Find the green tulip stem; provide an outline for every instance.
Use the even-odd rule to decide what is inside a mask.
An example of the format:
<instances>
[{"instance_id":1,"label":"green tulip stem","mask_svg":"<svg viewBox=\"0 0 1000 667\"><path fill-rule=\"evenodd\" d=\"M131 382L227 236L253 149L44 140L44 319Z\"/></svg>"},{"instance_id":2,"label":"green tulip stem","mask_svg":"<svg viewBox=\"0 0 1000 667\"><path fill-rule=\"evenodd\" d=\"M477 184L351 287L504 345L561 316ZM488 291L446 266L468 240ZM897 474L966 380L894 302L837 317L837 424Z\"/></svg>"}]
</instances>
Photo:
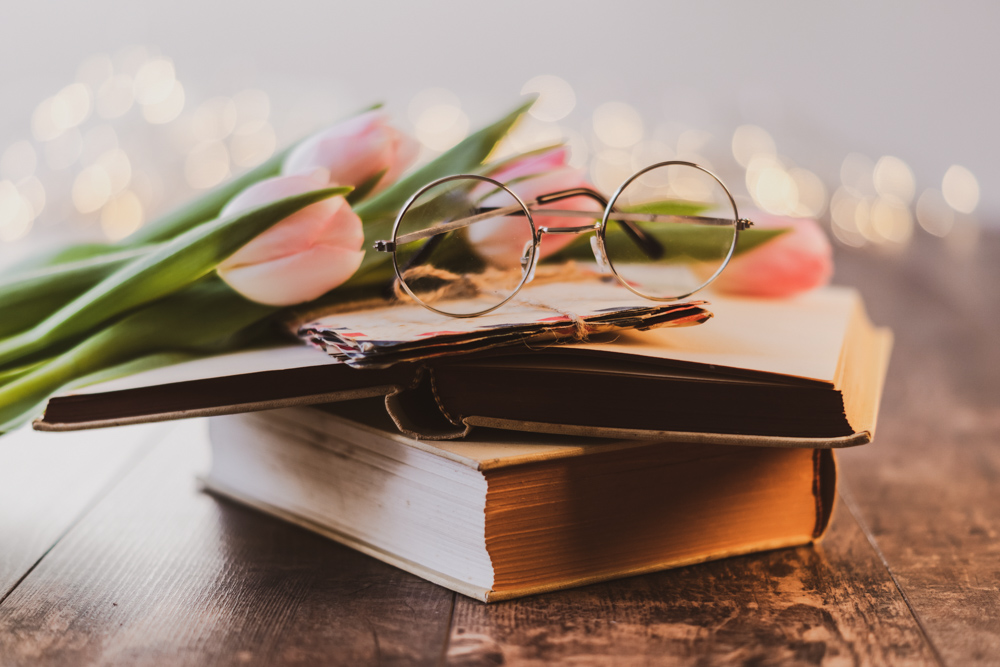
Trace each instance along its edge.
<instances>
[{"instance_id":1,"label":"green tulip stem","mask_svg":"<svg viewBox=\"0 0 1000 667\"><path fill-rule=\"evenodd\" d=\"M332 196L347 194L352 188L339 187L318 190L290 197L238 214L215 220L194 228L127 264L32 328L0 342L0 368L65 341L87 335L93 329L134 308L174 293L214 270L218 264L259 234L302 208Z\"/></svg>"}]
</instances>

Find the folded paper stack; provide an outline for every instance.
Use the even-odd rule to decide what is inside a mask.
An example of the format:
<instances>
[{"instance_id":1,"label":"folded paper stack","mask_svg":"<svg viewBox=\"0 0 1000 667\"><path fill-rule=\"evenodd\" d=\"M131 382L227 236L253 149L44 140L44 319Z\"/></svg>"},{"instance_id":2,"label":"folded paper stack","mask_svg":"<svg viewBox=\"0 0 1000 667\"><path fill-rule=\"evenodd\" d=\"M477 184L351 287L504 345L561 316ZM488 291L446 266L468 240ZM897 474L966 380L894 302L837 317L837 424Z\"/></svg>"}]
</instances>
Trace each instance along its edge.
<instances>
[{"instance_id":1,"label":"folded paper stack","mask_svg":"<svg viewBox=\"0 0 1000 667\"><path fill-rule=\"evenodd\" d=\"M595 335L630 329L646 330L661 327L675 327L701 324L711 317L703 301L657 303L637 296L613 281L595 278L588 280L527 286L509 302L493 312L474 318L448 318L414 303L405 304L376 302L365 307L339 306L335 311L313 316L295 328L299 337L316 345L332 356L356 368L383 368L393 364L471 353L514 345L534 346L543 343L585 340ZM460 310L482 309L465 306Z\"/></svg>"}]
</instances>

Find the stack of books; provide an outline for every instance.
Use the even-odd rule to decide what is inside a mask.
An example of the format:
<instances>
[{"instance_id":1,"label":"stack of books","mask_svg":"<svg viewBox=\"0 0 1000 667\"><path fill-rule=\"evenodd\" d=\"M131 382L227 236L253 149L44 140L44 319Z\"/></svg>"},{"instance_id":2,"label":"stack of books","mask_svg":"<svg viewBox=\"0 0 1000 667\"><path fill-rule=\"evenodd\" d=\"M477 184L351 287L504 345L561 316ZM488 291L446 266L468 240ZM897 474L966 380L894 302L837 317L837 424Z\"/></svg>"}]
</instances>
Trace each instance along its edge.
<instances>
[{"instance_id":1,"label":"stack of books","mask_svg":"<svg viewBox=\"0 0 1000 667\"><path fill-rule=\"evenodd\" d=\"M871 326L858 295L847 288L827 288L788 301L710 298L714 318L696 328L617 332L615 340L503 351L357 371L311 349L292 346L197 361L94 386L52 399L37 428L57 430L216 414L211 421L213 464L204 482L208 489L325 535L458 592L488 602L762 550L810 543L824 534L834 506L836 475L833 448L861 445L872 439L892 341L891 332Z\"/></svg>"}]
</instances>

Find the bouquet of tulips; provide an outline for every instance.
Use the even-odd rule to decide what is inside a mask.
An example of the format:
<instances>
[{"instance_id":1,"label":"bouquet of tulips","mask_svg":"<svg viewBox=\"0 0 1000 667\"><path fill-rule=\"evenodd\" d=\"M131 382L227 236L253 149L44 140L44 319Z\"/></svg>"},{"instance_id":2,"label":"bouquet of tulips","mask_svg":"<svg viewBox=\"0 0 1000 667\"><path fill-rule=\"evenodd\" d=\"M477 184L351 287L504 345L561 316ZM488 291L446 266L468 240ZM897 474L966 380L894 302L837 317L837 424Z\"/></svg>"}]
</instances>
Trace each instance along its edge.
<instances>
[{"instance_id":1,"label":"bouquet of tulips","mask_svg":"<svg viewBox=\"0 0 1000 667\"><path fill-rule=\"evenodd\" d=\"M556 147L490 162L490 154L530 105L525 105L475 133L421 168L405 173L417 155L416 143L391 125L382 109L372 108L289 147L260 166L114 244L83 244L49 250L0 272L0 434L29 420L53 392L203 355L262 344L281 330L273 324L286 316L289 307L303 303L310 307L367 296L390 281L393 272L386 256L364 251L377 239L389 238L395 214L413 193L436 178L457 173L478 173L519 181L515 188L562 189L588 185L583 173L566 165L566 150ZM795 290L821 282L829 275L829 246L792 246L778 254L793 260L792 280L779 281ZM764 283L751 263L752 279L736 280L733 289Z\"/></svg>"}]
</instances>

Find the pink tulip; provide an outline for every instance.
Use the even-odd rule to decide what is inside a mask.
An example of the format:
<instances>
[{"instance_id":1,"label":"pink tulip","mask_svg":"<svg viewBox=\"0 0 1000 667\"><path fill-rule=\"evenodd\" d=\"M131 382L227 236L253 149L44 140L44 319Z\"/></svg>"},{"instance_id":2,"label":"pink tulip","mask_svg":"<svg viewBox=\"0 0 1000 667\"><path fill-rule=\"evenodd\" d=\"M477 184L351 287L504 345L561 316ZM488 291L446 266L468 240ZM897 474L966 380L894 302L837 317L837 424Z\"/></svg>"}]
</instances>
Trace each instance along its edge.
<instances>
[{"instance_id":1,"label":"pink tulip","mask_svg":"<svg viewBox=\"0 0 1000 667\"><path fill-rule=\"evenodd\" d=\"M502 168L490 176L504 183L527 176L540 174L567 166L568 150L564 145L545 152L522 158Z\"/></svg>"},{"instance_id":2,"label":"pink tulip","mask_svg":"<svg viewBox=\"0 0 1000 667\"><path fill-rule=\"evenodd\" d=\"M379 110L373 110L341 122L306 139L289 154L282 167L282 174L312 173L317 169L325 169L329 175L328 182L332 185L360 185L386 170L376 190L385 187L395 181L417 156L418 148L417 142L389 124L387 114Z\"/></svg>"},{"instance_id":3,"label":"pink tulip","mask_svg":"<svg viewBox=\"0 0 1000 667\"><path fill-rule=\"evenodd\" d=\"M748 296L771 297L787 297L828 284L833 271L831 244L817 222L811 219L790 218L763 214L753 214L748 216L754 223L754 228L790 228L790 230L743 254L734 256L730 263L711 287L720 292Z\"/></svg>"},{"instance_id":4,"label":"pink tulip","mask_svg":"<svg viewBox=\"0 0 1000 667\"><path fill-rule=\"evenodd\" d=\"M552 151L522 159L491 175L494 179L504 183L526 203L544 194L580 187L593 188L581 171L566 165L566 148L559 148ZM525 235L516 232L526 225L524 218L512 216L478 223L469 229L469 238L484 257L497 262L521 257L522 247L513 248L511 244L519 243ZM601 217L602 208L597 201L583 197L576 197L531 209L535 227L560 227L585 225L590 220ZM574 235L544 235L539 249L540 259L550 255L574 240ZM557 217L544 215L545 208L592 212L597 216ZM507 204L511 198L505 193L498 193L483 201L482 206L501 206Z\"/></svg>"},{"instance_id":5,"label":"pink tulip","mask_svg":"<svg viewBox=\"0 0 1000 667\"><path fill-rule=\"evenodd\" d=\"M333 197L305 207L272 227L249 242L217 267L218 274L234 289L248 299L269 305L284 306L312 300L346 281L360 266L364 253L361 249L364 238L361 220L351 209L343 197ZM287 197L319 189L328 184L322 171L309 175L281 176L263 180L247 188L228 203L222 212L223 216L241 212Z\"/></svg>"}]
</instances>

